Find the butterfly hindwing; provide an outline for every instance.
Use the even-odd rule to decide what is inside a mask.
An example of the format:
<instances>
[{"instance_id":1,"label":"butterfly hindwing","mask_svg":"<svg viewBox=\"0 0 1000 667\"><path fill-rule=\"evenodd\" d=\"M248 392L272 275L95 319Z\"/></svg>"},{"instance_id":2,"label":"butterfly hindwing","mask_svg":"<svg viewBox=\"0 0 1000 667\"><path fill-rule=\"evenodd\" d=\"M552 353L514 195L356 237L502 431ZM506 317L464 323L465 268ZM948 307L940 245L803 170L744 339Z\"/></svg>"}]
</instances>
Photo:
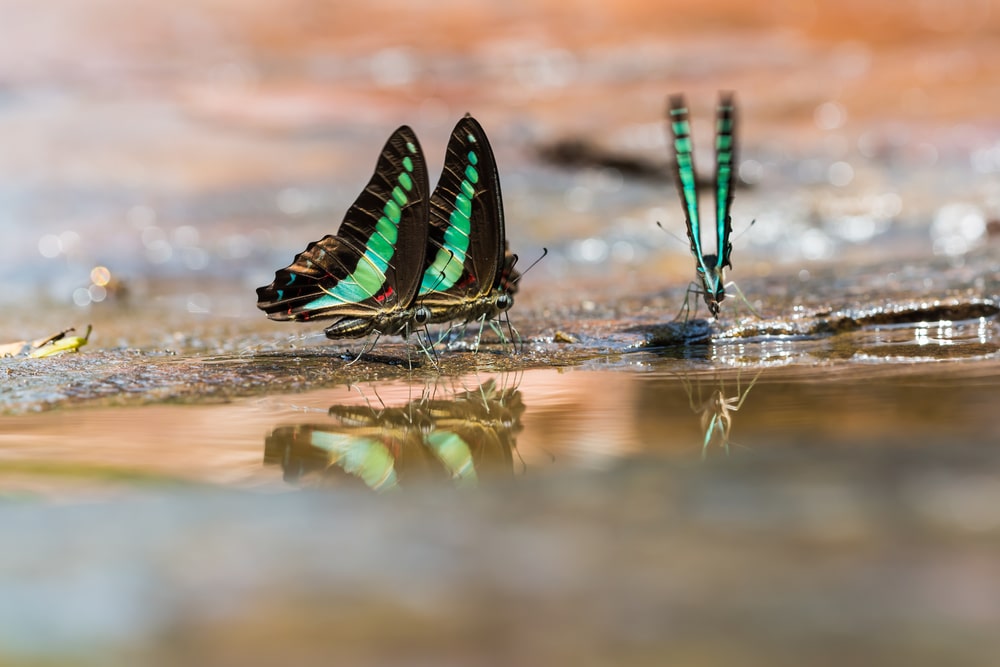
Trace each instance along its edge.
<instances>
[{"instance_id":1,"label":"butterfly hindwing","mask_svg":"<svg viewBox=\"0 0 1000 667\"><path fill-rule=\"evenodd\" d=\"M704 254L701 242L700 224L698 204L696 171L694 167L693 148L689 112L684 98L680 95L671 95L669 101L669 121L673 137L673 142L677 168L677 187L681 197L692 254L700 266L704 265Z\"/></svg>"},{"instance_id":2,"label":"butterfly hindwing","mask_svg":"<svg viewBox=\"0 0 1000 667\"><path fill-rule=\"evenodd\" d=\"M258 306L274 320L306 320L336 317L364 317L393 308L407 308L419 289L427 241L428 183L426 163L417 138L409 127L403 126L394 132L384 146L371 179L348 211L337 233L310 244L288 267L278 270L272 284L258 289Z\"/></svg>"}]
</instances>

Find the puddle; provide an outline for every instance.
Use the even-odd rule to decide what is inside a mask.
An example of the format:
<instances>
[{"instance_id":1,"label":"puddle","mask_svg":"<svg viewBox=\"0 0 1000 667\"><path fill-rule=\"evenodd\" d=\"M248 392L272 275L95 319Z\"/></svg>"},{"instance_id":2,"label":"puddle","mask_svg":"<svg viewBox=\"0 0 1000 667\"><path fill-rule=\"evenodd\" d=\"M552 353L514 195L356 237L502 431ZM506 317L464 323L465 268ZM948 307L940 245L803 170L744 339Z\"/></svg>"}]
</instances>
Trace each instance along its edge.
<instances>
[{"instance_id":1,"label":"puddle","mask_svg":"<svg viewBox=\"0 0 1000 667\"><path fill-rule=\"evenodd\" d=\"M842 448L854 449L963 444L987 446L1000 436L992 408L1000 397L1000 359L901 364L868 363L866 358L810 366L785 364L779 346L766 342L717 345L710 354L716 361L677 359L662 351L643 351L577 367L425 379L413 378L360 383L298 393L239 398L219 404L157 405L63 410L0 418L0 483L8 498L90 499L171 487L223 487L271 493L318 487L368 487L379 492L438 484L460 487L507 483L571 471L608 469L636 457L658 457L681 462L750 457L791 450ZM883 331L879 350L894 350ZM920 327L906 335L924 336Z\"/></svg>"}]
</instances>

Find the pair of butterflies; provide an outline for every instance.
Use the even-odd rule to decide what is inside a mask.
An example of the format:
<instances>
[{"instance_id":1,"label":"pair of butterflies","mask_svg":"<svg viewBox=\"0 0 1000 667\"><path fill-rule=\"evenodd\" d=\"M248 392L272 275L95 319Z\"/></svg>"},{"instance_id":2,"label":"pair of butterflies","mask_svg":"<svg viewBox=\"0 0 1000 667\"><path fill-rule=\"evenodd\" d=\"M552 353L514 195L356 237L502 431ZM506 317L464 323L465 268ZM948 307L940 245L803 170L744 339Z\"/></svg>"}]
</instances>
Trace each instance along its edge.
<instances>
[{"instance_id":1,"label":"pair of butterflies","mask_svg":"<svg viewBox=\"0 0 1000 667\"><path fill-rule=\"evenodd\" d=\"M338 232L309 244L288 267L278 270L272 284L257 289L259 307L271 320L298 321L337 318L324 332L331 339L363 337L372 334L409 334L424 324L494 320L511 307L520 275L513 267L518 257L507 251L500 185L494 155L482 126L468 114L454 128L449 141L443 170L435 191L429 195L428 170L422 150L412 128L400 126L386 142L369 183L348 210Z\"/></svg>"},{"instance_id":2,"label":"pair of butterflies","mask_svg":"<svg viewBox=\"0 0 1000 667\"><path fill-rule=\"evenodd\" d=\"M736 158L735 132L736 116L734 96L730 93L722 93L717 109L715 141L716 161L715 186L715 225L717 248L716 254L705 254L701 238L701 221L698 204L698 185L694 166L689 113L683 95L674 95L669 98L668 120L672 134L677 166L677 187L681 197L691 249L697 263L696 268L704 299L714 318L718 316L720 304L726 297L725 268L731 268L732 245L730 239L732 228L730 213L733 199Z\"/></svg>"}]
</instances>

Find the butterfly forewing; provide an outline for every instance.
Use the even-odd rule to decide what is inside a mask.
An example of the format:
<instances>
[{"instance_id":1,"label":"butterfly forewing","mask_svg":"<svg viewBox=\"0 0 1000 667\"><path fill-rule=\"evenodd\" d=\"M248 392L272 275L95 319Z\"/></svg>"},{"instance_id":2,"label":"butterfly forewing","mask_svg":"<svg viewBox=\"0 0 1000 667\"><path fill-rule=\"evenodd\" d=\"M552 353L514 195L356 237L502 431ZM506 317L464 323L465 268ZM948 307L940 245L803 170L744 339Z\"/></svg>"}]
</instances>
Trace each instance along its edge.
<instances>
[{"instance_id":1,"label":"butterfly forewing","mask_svg":"<svg viewBox=\"0 0 1000 667\"><path fill-rule=\"evenodd\" d=\"M730 212L733 199L733 191L735 180L736 151L735 136L736 117L734 96L730 93L721 93L717 112L716 127L716 226L718 248L717 269L730 265L731 245L730 241L731 229L731 221Z\"/></svg>"},{"instance_id":2,"label":"butterfly forewing","mask_svg":"<svg viewBox=\"0 0 1000 667\"><path fill-rule=\"evenodd\" d=\"M701 245L700 224L698 207L697 184L694 162L689 113L685 100L682 95L671 95L669 101L669 120L672 133L676 163L677 187L681 196L688 234L691 245L691 250L699 264L703 263L704 253Z\"/></svg>"},{"instance_id":3,"label":"butterfly forewing","mask_svg":"<svg viewBox=\"0 0 1000 667\"><path fill-rule=\"evenodd\" d=\"M279 320L303 320L347 316L363 317L390 308L405 308L413 301L419 288L427 241L428 193L429 188L425 160L416 136L408 126L402 126L394 132L384 146L372 178L348 211L337 233L310 244L289 267L278 270L272 284L258 289L258 307L266 312L269 318Z\"/></svg>"},{"instance_id":4,"label":"butterfly forewing","mask_svg":"<svg viewBox=\"0 0 1000 667\"><path fill-rule=\"evenodd\" d=\"M484 130L474 118L466 116L455 126L448 144L444 167L438 184L430 199L430 221L428 254L420 288L420 300L432 312L431 321L451 320L455 307L488 294L500 279L506 246L501 194L495 159Z\"/></svg>"}]
</instances>

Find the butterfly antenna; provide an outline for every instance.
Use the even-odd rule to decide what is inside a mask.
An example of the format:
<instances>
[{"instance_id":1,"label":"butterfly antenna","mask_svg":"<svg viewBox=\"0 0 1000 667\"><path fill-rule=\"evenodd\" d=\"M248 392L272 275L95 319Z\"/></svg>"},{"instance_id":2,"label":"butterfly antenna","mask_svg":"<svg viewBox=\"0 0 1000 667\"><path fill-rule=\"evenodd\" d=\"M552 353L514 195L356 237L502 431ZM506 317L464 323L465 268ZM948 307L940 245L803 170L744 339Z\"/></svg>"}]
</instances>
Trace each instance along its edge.
<instances>
[{"instance_id":1,"label":"butterfly antenna","mask_svg":"<svg viewBox=\"0 0 1000 667\"><path fill-rule=\"evenodd\" d=\"M515 284L521 280L528 271L529 271L543 259L547 256L548 252L547 248L543 247L543 251L541 255L533 262L517 277L510 283ZM511 266L515 265L518 258L517 254L513 255L514 259Z\"/></svg>"},{"instance_id":2,"label":"butterfly antenna","mask_svg":"<svg viewBox=\"0 0 1000 667\"><path fill-rule=\"evenodd\" d=\"M733 243L739 239L751 229L756 222L756 219L752 219L748 226L742 230L733 238Z\"/></svg>"},{"instance_id":3,"label":"butterfly antenna","mask_svg":"<svg viewBox=\"0 0 1000 667\"><path fill-rule=\"evenodd\" d=\"M673 232L665 227L660 221L657 221L656 224L659 228L671 237L679 242L683 246L687 246L688 242L683 239Z\"/></svg>"}]
</instances>

